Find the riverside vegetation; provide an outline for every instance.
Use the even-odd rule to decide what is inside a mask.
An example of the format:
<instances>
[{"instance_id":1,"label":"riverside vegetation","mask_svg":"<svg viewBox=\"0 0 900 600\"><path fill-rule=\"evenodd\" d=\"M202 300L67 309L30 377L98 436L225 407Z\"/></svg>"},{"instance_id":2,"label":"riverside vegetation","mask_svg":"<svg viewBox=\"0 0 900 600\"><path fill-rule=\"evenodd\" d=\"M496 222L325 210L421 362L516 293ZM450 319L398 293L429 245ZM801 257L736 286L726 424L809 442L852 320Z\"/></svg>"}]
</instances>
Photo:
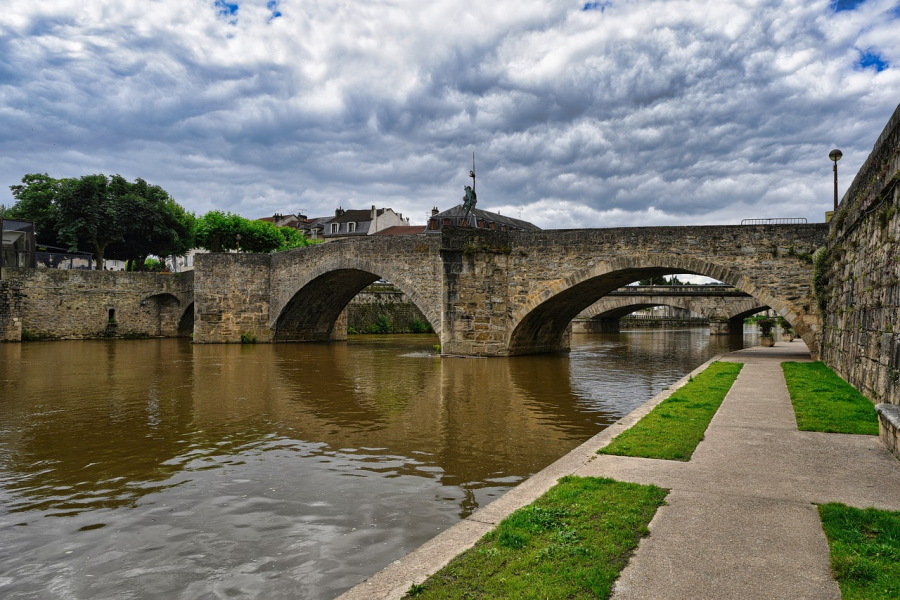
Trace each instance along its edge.
<instances>
[{"instance_id":1,"label":"riverside vegetation","mask_svg":"<svg viewBox=\"0 0 900 600\"><path fill-rule=\"evenodd\" d=\"M666 490L653 486L625 483L605 478L566 476L532 504L517 510L468 550L423 583L412 586L406 597L427 599L438 598L607 598L615 581L642 537L648 534L648 526L658 507L665 504Z\"/></svg>"},{"instance_id":2,"label":"riverside vegetation","mask_svg":"<svg viewBox=\"0 0 900 600\"><path fill-rule=\"evenodd\" d=\"M832 572L839 585L843 600L900 599L900 512L873 509L860 509L837 503L829 503L818 507L824 530L830 546L830 556Z\"/></svg>"},{"instance_id":3,"label":"riverside vegetation","mask_svg":"<svg viewBox=\"0 0 900 600\"><path fill-rule=\"evenodd\" d=\"M822 362L805 363L785 362L782 366L795 414L799 430L832 433L878 435L878 421L872 402L841 378Z\"/></svg>"},{"instance_id":4,"label":"riverside vegetation","mask_svg":"<svg viewBox=\"0 0 900 600\"><path fill-rule=\"evenodd\" d=\"M737 377L742 367L743 363L714 362L695 378L691 377L689 383L677 390L632 427L618 435L610 444L597 452L602 454L685 461L689 460L697 446L703 438L710 421Z\"/></svg>"}]
</instances>

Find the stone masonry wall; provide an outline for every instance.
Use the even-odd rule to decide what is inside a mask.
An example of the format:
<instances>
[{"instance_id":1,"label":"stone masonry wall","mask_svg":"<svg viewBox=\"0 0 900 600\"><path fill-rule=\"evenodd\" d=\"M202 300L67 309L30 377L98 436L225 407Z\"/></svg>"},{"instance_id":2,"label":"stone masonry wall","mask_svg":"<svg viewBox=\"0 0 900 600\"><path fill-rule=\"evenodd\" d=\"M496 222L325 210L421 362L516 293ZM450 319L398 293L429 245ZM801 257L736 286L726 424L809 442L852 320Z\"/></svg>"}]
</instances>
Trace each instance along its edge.
<instances>
[{"instance_id":1,"label":"stone masonry wall","mask_svg":"<svg viewBox=\"0 0 900 600\"><path fill-rule=\"evenodd\" d=\"M873 401L900 404L900 206L900 106L898 106L863 166L848 189L834 218L826 248L816 255L816 289L824 316L823 323L822 358L833 369Z\"/></svg>"},{"instance_id":2,"label":"stone masonry wall","mask_svg":"<svg viewBox=\"0 0 900 600\"><path fill-rule=\"evenodd\" d=\"M364 333L377 323L380 317L386 318L394 332L409 332L416 321L423 324L428 321L415 304L409 301L401 291L390 287L385 289L370 287L357 294L347 307L346 311L348 327L360 333Z\"/></svg>"},{"instance_id":3,"label":"stone masonry wall","mask_svg":"<svg viewBox=\"0 0 900 600\"><path fill-rule=\"evenodd\" d=\"M17 341L21 341L21 294L17 285L12 282L0 280L0 342Z\"/></svg>"},{"instance_id":4,"label":"stone masonry wall","mask_svg":"<svg viewBox=\"0 0 900 600\"><path fill-rule=\"evenodd\" d=\"M210 253L197 255L195 260L194 277L196 304L195 308L194 343L240 343L243 336L259 342L272 342L273 332L269 326L270 286L270 269L272 256L268 254L224 254Z\"/></svg>"},{"instance_id":5,"label":"stone masonry wall","mask_svg":"<svg viewBox=\"0 0 900 600\"><path fill-rule=\"evenodd\" d=\"M192 274L182 275L73 270L4 268L2 272L2 287L0 291L0 313L4 312L4 305L18 311L20 320L19 330L7 326L4 338L8 341L44 339L83 339L121 337L176 336L179 321L192 301Z\"/></svg>"}]
</instances>

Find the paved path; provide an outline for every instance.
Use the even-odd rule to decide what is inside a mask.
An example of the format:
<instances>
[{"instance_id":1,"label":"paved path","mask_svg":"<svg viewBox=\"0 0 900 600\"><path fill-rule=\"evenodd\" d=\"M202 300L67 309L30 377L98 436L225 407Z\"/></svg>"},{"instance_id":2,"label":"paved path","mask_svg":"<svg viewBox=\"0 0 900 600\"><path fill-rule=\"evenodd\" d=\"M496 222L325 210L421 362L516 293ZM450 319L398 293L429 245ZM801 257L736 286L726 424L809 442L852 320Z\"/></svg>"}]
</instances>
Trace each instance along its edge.
<instances>
[{"instance_id":1,"label":"paved path","mask_svg":"<svg viewBox=\"0 0 900 600\"><path fill-rule=\"evenodd\" d=\"M660 508L650 527L651 535L643 540L616 585L613 600L654 599L841 599L839 590L829 571L828 547L814 503L837 501L856 506L900 510L900 462L890 455L875 436L798 432L780 363L787 360L809 360L808 350L798 341L768 349L757 348L731 353L722 359L746 363L689 463L600 455L576 471L577 475L610 477L624 481L655 484L671 489L665 506Z\"/></svg>"}]
</instances>

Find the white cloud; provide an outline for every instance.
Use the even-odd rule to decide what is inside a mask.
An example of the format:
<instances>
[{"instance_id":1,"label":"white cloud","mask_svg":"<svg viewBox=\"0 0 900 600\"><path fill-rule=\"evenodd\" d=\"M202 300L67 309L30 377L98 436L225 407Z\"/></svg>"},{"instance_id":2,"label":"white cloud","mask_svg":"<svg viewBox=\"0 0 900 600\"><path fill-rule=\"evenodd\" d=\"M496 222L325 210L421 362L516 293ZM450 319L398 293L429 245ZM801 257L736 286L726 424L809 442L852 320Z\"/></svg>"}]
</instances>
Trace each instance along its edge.
<instances>
[{"instance_id":1,"label":"white cloud","mask_svg":"<svg viewBox=\"0 0 900 600\"><path fill-rule=\"evenodd\" d=\"M721 1L615 0L585 12L584 3L499 1L491 3L281 0L276 19L266 0L230 0L238 10L221 16L213 1L52 1L39 3L11 0L0 15L0 185L9 187L30 171L62 177L105 171L160 184L191 210L226 209L252 217L302 209L311 216L329 214L337 207L391 206L421 222L431 206L448 207L460 201L473 150L477 151L480 205L527 218L544 227L711 224L758 216L800 216L819 221L832 202L829 149L843 149L841 188L849 184L900 98L900 12L891 0L868 0L852 10L833 12L828 1ZM883 70L859 67L860 52L873 52L890 66Z\"/></svg>"}]
</instances>

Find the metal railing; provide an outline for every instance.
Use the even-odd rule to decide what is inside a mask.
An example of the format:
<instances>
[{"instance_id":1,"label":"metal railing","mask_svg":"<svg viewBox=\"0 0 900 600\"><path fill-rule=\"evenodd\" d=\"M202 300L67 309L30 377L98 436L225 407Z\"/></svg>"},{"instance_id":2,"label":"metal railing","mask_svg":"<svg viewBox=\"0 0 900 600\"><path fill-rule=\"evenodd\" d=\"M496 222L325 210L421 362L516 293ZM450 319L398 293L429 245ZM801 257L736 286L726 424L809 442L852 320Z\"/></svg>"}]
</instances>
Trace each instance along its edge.
<instances>
[{"instance_id":1,"label":"metal railing","mask_svg":"<svg viewBox=\"0 0 900 600\"><path fill-rule=\"evenodd\" d=\"M744 219L741 221L741 225L768 225L779 224L777 225L786 224L807 224L807 218L764 218L762 219Z\"/></svg>"},{"instance_id":2,"label":"metal railing","mask_svg":"<svg viewBox=\"0 0 900 600\"><path fill-rule=\"evenodd\" d=\"M37 268L48 268L66 270L74 269L81 270L92 270L94 265L93 260L93 254L89 253L70 253L48 252L37 251L35 254Z\"/></svg>"}]
</instances>

